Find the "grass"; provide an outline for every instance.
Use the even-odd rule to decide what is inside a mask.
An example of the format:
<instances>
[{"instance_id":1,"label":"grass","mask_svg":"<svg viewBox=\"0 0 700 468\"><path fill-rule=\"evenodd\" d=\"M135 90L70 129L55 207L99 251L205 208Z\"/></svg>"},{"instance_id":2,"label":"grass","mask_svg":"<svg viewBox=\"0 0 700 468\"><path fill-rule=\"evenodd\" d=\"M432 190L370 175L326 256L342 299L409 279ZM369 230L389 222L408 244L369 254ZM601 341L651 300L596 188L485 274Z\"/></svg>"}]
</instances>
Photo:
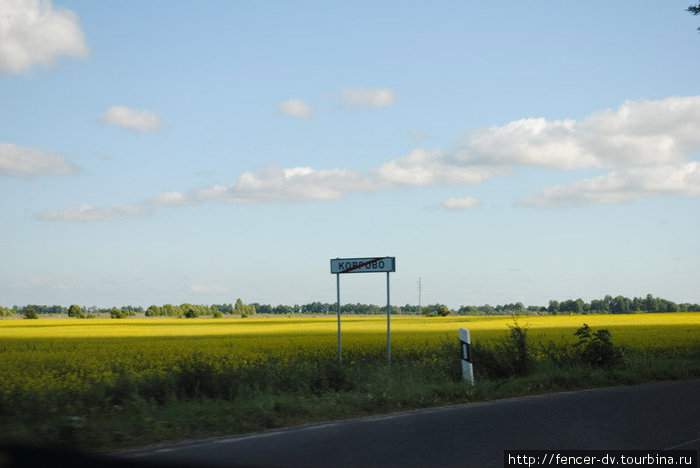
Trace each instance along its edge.
<instances>
[{"instance_id":1,"label":"grass","mask_svg":"<svg viewBox=\"0 0 700 468\"><path fill-rule=\"evenodd\" d=\"M26 444L66 446L95 449L125 447L161 441L228 435L315 421L570 389L700 377L700 315L688 313L623 316L566 316L521 318L517 322L527 331L527 352L533 363L530 374L519 376L513 358L516 352L507 330L515 321L509 317L452 317L444 318L398 317L392 319L392 368L385 367L385 319L374 317L343 318L343 366L338 365L335 339L336 323L333 317L232 319L26 320L0 321L0 441ZM604 327L611 331L614 344L624 347L624 361L611 366L593 366L582 359L573 333L585 323L595 330ZM472 334L476 383L473 387L461 382L457 328L468 327Z\"/></svg>"}]
</instances>

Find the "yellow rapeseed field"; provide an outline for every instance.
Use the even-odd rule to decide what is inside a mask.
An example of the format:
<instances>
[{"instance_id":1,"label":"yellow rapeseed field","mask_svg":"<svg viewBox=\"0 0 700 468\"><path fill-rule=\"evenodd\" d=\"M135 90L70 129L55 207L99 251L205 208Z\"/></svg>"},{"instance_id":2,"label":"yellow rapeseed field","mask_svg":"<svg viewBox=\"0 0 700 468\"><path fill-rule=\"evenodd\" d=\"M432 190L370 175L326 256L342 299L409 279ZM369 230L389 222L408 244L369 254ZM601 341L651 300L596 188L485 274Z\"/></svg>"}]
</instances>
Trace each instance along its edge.
<instances>
[{"instance_id":1,"label":"yellow rapeseed field","mask_svg":"<svg viewBox=\"0 0 700 468\"><path fill-rule=\"evenodd\" d=\"M336 353L337 320L335 316L307 317L290 317L231 319L178 319L156 318L132 319L68 319L0 320L0 408L24 396L47 397L51 395L86 395L98 388L113 386L118 378L138 379L144 376L164 376L195 360L205 361L210 368L250 368L262 363L295 363L333 358ZM668 314L558 316L526 316L517 319L519 325L527 327L533 343L553 342L558 344L575 342L573 332L587 322L593 329L606 328L612 332L614 342L638 353L662 351L692 355L700 346L700 313L674 313ZM430 356L433 350L457 338L459 327L469 328L475 343L487 345L503 338L514 321L514 317L416 317L394 316L391 322L393 356ZM382 355L386 345L386 317L344 317L342 321L343 349L350 355Z\"/></svg>"}]
</instances>

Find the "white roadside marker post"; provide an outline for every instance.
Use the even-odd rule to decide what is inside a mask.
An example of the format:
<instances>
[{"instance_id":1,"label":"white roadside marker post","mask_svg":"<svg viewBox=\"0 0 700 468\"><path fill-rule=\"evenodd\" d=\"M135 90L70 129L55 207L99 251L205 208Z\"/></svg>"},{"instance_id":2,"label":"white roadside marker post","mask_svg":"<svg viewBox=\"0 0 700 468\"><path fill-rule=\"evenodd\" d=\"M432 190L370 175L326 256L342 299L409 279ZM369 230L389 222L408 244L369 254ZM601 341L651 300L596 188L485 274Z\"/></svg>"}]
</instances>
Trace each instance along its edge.
<instances>
[{"instance_id":1,"label":"white roadside marker post","mask_svg":"<svg viewBox=\"0 0 700 468\"><path fill-rule=\"evenodd\" d=\"M462 375L463 380L470 384L474 384L473 368L472 364L471 347L470 334L468 329L460 328L459 331L459 336L461 348L461 353Z\"/></svg>"}]
</instances>

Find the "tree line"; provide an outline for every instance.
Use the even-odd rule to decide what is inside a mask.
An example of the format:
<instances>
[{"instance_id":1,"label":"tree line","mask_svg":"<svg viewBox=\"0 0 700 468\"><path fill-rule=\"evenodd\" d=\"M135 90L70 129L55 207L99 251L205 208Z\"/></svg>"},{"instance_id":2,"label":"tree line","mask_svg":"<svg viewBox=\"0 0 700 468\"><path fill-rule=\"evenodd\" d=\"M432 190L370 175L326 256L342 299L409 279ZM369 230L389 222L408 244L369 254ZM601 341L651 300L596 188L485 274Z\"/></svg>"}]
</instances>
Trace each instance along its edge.
<instances>
[{"instance_id":1,"label":"tree line","mask_svg":"<svg viewBox=\"0 0 700 468\"><path fill-rule=\"evenodd\" d=\"M601 299L596 299L586 302L581 299L569 299L562 301L550 300L547 306L526 306L521 302L492 306L488 304L479 306L465 305L453 310L442 304L391 306L391 313L395 315L417 315L436 316L459 315L508 315L609 314L686 312L700 312L700 304L678 303L648 294L646 296L629 298L619 295L615 297L608 295ZM108 314L112 318L125 318L142 314L148 317L166 316L164 317L192 318L204 316L219 317L226 315L249 317L257 314L272 315L309 314L319 315L335 314L337 310L337 303L313 302L301 305L274 305L255 303L246 304L239 298L234 303L205 305L186 303L178 305L166 304L161 306L152 305L145 309L140 306L128 306L105 308L92 307L49 305L30 305L7 308L0 306L0 317L10 317L20 315L31 318L46 314L58 315L63 314L76 318L91 318ZM386 313L386 306L356 303L352 304L341 304L341 313L347 315L377 315Z\"/></svg>"}]
</instances>

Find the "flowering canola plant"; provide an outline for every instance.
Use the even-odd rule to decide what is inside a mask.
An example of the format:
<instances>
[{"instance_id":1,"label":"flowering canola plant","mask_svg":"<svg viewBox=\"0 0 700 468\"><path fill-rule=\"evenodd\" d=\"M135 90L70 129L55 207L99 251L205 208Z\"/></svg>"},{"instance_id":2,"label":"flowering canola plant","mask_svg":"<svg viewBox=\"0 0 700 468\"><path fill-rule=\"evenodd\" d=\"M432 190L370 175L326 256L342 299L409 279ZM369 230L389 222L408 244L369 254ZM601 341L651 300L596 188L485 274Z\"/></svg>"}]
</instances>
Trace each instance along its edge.
<instances>
[{"instance_id":1,"label":"flowering canola plant","mask_svg":"<svg viewBox=\"0 0 700 468\"><path fill-rule=\"evenodd\" d=\"M67 401L75 395L99 400L107 398L112 390L150 379L155 384L167 381L169 375L194 374L195 386L205 384L196 372L222 375L229 369L264 369L272 363L279 366L333 361L336 357L337 318L333 316L230 319L184 319L154 318L115 320L111 319L70 319L0 320L0 415L20 402L47 400ZM608 328L616 342L632 352L646 353L660 351L693 355L700 346L700 313L676 313L669 314L546 316L525 316L516 319L519 326L527 327L533 343L555 342L562 344L575 342L574 331L586 323L595 329ZM440 351L447 343L456 342L459 327L469 328L474 343L487 346L500 341L515 322L513 317L437 317L393 316L391 325L393 357L431 362L446 359ZM349 364L372 356L382 358L386 344L386 317L342 317L343 350L350 355Z\"/></svg>"}]
</instances>

